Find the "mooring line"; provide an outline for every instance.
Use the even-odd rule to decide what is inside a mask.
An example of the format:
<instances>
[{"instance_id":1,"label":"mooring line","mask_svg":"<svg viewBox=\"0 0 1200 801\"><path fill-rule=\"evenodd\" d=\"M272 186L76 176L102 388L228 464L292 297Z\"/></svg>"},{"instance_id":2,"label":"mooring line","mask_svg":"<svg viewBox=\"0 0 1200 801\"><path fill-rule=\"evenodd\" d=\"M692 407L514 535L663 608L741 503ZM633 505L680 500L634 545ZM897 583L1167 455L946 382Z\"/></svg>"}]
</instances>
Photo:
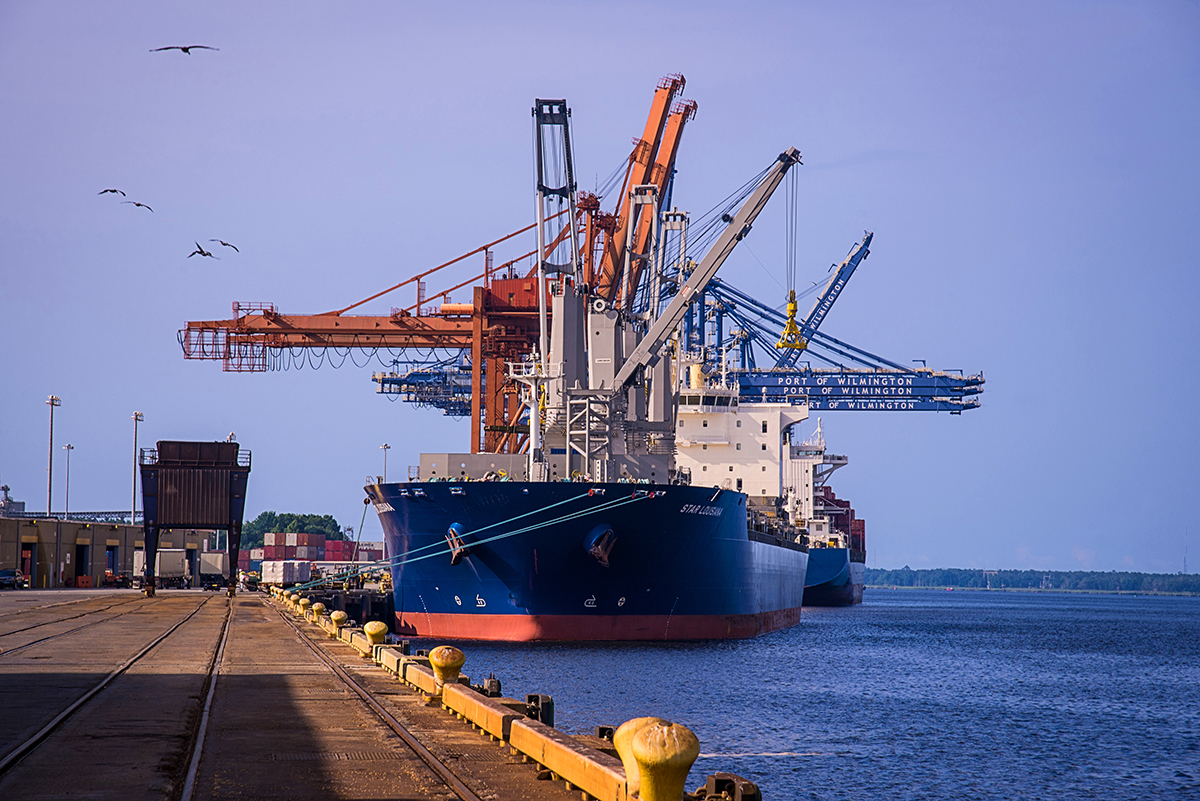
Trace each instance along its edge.
<instances>
[{"instance_id":1,"label":"mooring line","mask_svg":"<svg viewBox=\"0 0 1200 801\"><path fill-rule=\"evenodd\" d=\"M336 574L293 587L291 591L300 592L340 580L351 578L382 567L403 566L414 562L446 555L453 552L454 547L444 542L436 542L388 559L366 564L362 567ZM622 498L505 533L466 544L466 548L486 544L542 528L655 497L653 491L643 495L634 494L632 498ZM444 549L428 554L409 558L409 554L435 547ZM545 507L522 516L527 516L551 507ZM469 533L473 534L485 529L479 529ZM490 528L501 524L493 524L485 528Z\"/></svg>"}]
</instances>

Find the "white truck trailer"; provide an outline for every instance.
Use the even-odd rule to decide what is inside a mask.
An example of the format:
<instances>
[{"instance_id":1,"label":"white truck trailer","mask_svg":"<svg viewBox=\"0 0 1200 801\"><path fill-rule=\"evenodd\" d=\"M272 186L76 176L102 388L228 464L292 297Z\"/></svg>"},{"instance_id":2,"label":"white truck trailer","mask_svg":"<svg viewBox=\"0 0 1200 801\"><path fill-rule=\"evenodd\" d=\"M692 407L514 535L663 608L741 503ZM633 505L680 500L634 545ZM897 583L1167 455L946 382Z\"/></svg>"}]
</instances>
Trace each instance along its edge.
<instances>
[{"instance_id":1,"label":"white truck trailer","mask_svg":"<svg viewBox=\"0 0 1200 801\"><path fill-rule=\"evenodd\" d=\"M182 549L158 549L155 564L155 574L157 586L165 588L172 587L181 589L187 586L190 576L188 569L186 550ZM134 583L144 583L145 559L145 552L142 548L134 551Z\"/></svg>"},{"instance_id":2,"label":"white truck trailer","mask_svg":"<svg viewBox=\"0 0 1200 801\"><path fill-rule=\"evenodd\" d=\"M228 586L229 572L229 560L227 551L211 551L199 553L199 586L207 590L219 590Z\"/></svg>"}]
</instances>

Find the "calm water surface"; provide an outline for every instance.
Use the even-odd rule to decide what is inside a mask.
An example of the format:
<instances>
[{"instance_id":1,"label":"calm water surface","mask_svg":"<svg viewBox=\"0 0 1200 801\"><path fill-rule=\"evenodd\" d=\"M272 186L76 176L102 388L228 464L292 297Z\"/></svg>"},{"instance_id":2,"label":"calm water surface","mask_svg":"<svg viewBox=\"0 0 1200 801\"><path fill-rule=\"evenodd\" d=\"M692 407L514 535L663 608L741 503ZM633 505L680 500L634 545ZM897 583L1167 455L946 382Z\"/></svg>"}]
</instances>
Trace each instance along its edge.
<instances>
[{"instance_id":1,"label":"calm water surface","mask_svg":"<svg viewBox=\"0 0 1200 801\"><path fill-rule=\"evenodd\" d=\"M800 626L752 640L656 644L461 644L473 682L493 671L510 697L538 691L555 697L557 728L577 734L642 715L657 715L691 727L701 739L702 753L687 784L693 790L708 772L731 771L758 782L766 799L1073 798L1200 798L1200 599L916 590L869 590L861 607L805 610Z\"/></svg>"}]
</instances>

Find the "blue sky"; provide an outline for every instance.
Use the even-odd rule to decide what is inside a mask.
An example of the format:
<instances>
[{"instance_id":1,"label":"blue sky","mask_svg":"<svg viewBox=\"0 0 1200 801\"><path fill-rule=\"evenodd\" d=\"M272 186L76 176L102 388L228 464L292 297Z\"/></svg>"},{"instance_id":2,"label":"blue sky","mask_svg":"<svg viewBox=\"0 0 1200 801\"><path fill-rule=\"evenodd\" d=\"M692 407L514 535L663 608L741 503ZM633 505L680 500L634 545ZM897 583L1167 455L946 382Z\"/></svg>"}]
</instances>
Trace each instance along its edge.
<instances>
[{"instance_id":1,"label":"blue sky","mask_svg":"<svg viewBox=\"0 0 1200 801\"><path fill-rule=\"evenodd\" d=\"M816 280L870 228L873 249L822 330L898 362L986 372L984 407L964 415L832 413L823 416L830 447L851 457L834 486L866 519L872 566L1180 571L1188 535L1192 569L1200 560L1200 524L1193 523L1196 471L1200 277L1190 240L1200 218L1200 10L1195 3L603 3L433 4L8 2L0 6L0 187L0 480L33 509L45 509L49 393L64 399L55 419L55 509L63 508L63 443L72 442L71 508L122 509L130 499L133 410L145 412L140 439L221 439L232 430L254 454L248 509L326 513L358 526L364 476L382 472L381 443L389 441L392 477L425 450L467 449L467 423L377 397L367 367L240 375L183 359L175 335L187 320L228 318L232 301L267 301L292 314L336 309L530 223L534 209L530 109L534 97L566 97L573 109L576 165L583 188L609 175L641 132L654 86L665 73L682 72L699 111L683 137L674 197L678 207L702 214L792 144L802 151L798 281ZM769 207L721 276L770 303L783 303L783 201ZM217 261L186 256L211 237L237 244ZM110 186L154 208L153 213L95 193ZM364 307L374 313L415 301L402 293ZM201 43L221 50L151 53L150 48Z\"/></svg>"}]
</instances>

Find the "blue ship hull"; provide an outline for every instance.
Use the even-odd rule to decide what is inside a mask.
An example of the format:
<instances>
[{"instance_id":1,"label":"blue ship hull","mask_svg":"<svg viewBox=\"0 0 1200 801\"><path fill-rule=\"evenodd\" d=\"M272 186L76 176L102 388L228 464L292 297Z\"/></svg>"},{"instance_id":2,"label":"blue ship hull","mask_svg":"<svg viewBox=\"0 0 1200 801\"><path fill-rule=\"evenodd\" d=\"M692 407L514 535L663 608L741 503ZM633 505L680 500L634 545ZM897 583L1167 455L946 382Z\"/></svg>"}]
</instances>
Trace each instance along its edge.
<instances>
[{"instance_id":1,"label":"blue ship hull","mask_svg":"<svg viewBox=\"0 0 1200 801\"><path fill-rule=\"evenodd\" d=\"M865 576L865 564L851 559L850 549L845 548L812 548L809 553L809 560L804 597L804 606L843 606L861 603Z\"/></svg>"},{"instance_id":2,"label":"blue ship hull","mask_svg":"<svg viewBox=\"0 0 1200 801\"><path fill-rule=\"evenodd\" d=\"M367 486L381 520L392 559L397 632L407 636L516 641L551 640L664 640L750 637L799 623L809 553L802 546L747 529L746 495L712 488L661 485L498 482L416 482Z\"/></svg>"}]
</instances>

